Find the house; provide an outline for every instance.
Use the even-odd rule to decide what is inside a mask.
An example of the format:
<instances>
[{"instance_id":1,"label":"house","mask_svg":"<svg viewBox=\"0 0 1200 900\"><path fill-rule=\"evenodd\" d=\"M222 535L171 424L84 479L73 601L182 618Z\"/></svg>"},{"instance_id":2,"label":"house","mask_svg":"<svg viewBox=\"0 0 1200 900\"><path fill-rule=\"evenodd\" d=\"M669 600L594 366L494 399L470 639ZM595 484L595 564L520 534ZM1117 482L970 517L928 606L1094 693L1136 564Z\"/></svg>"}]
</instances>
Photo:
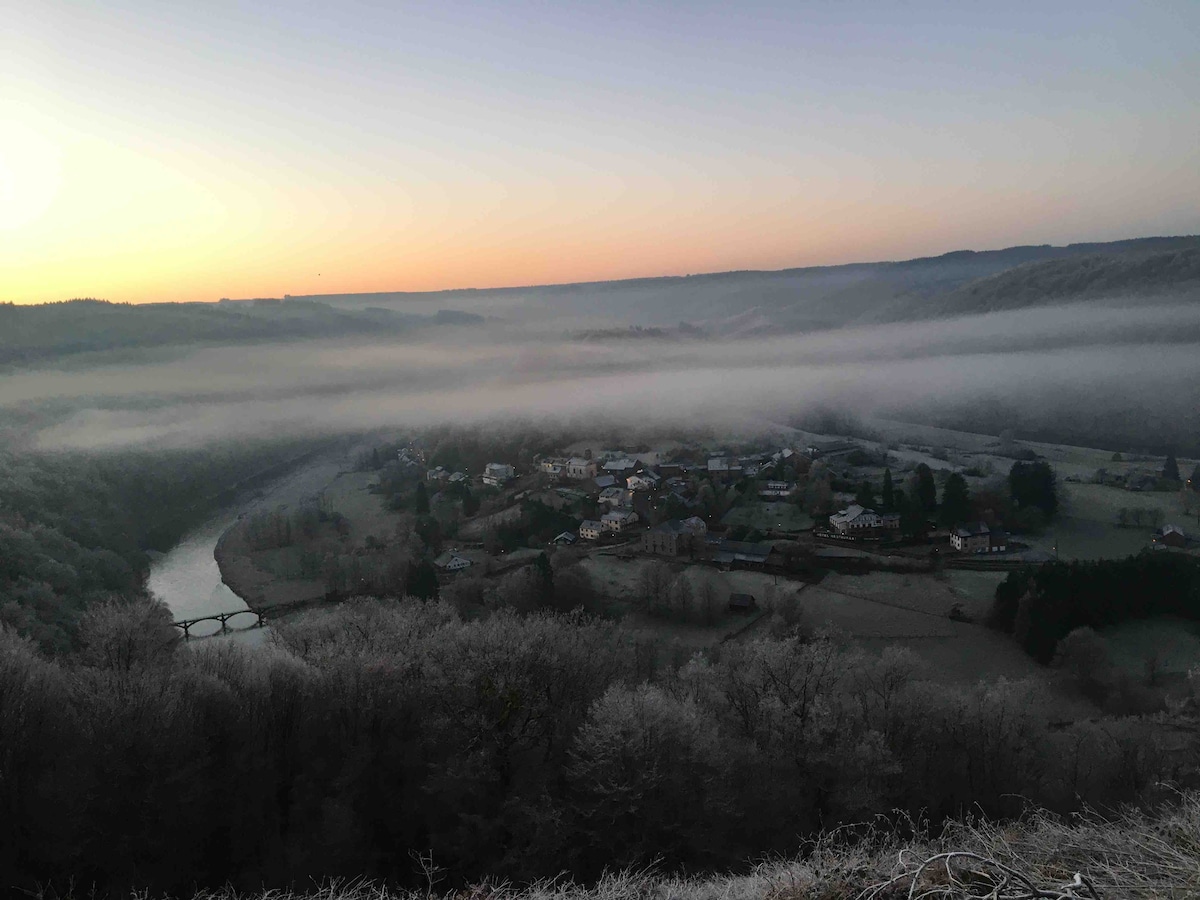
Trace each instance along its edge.
<instances>
[{"instance_id":1,"label":"house","mask_svg":"<svg viewBox=\"0 0 1200 900\"><path fill-rule=\"evenodd\" d=\"M854 504L829 517L830 526L839 534L857 536L863 536L881 531L899 530L900 518L898 514L878 513L874 510Z\"/></svg>"},{"instance_id":2,"label":"house","mask_svg":"<svg viewBox=\"0 0 1200 900\"><path fill-rule=\"evenodd\" d=\"M630 506L632 503L632 498L631 491L625 488L617 487L613 486L605 489L599 494L598 503L615 508Z\"/></svg>"},{"instance_id":3,"label":"house","mask_svg":"<svg viewBox=\"0 0 1200 900\"><path fill-rule=\"evenodd\" d=\"M566 472L568 478L580 480L596 477L597 471L596 463L592 460L587 459L580 457L574 457L567 461Z\"/></svg>"},{"instance_id":4,"label":"house","mask_svg":"<svg viewBox=\"0 0 1200 900\"><path fill-rule=\"evenodd\" d=\"M542 473L555 477L560 477L565 473L567 466L568 460L557 457L547 457L539 459L537 465Z\"/></svg>"},{"instance_id":5,"label":"house","mask_svg":"<svg viewBox=\"0 0 1200 900\"><path fill-rule=\"evenodd\" d=\"M813 444L807 447L806 453L811 459L836 457L849 454L856 450L860 449L856 443L842 441L822 444Z\"/></svg>"},{"instance_id":6,"label":"house","mask_svg":"<svg viewBox=\"0 0 1200 900\"><path fill-rule=\"evenodd\" d=\"M741 614L748 614L757 608L757 604L756 599L753 595L741 593L731 593L728 602L728 611Z\"/></svg>"},{"instance_id":7,"label":"house","mask_svg":"<svg viewBox=\"0 0 1200 900\"><path fill-rule=\"evenodd\" d=\"M515 477L515 470L513 466L501 463L488 463L485 467L483 478L484 483L497 487L501 486L511 480Z\"/></svg>"},{"instance_id":8,"label":"house","mask_svg":"<svg viewBox=\"0 0 1200 900\"><path fill-rule=\"evenodd\" d=\"M978 553L1003 552L1007 549L1007 534L1002 528L992 528L982 521L954 527L950 533L950 542L953 548L961 552Z\"/></svg>"},{"instance_id":9,"label":"house","mask_svg":"<svg viewBox=\"0 0 1200 900\"><path fill-rule=\"evenodd\" d=\"M737 563L753 566L762 566L770 564L777 564L779 555L772 544L718 539L714 541L710 538L707 546L712 550L712 559L719 564L728 566Z\"/></svg>"},{"instance_id":10,"label":"house","mask_svg":"<svg viewBox=\"0 0 1200 900\"><path fill-rule=\"evenodd\" d=\"M795 488L794 484L783 481L767 481L764 485L758 492L759 496L764 498L777 497L785 497L791 494Z\"/></svg>"},{"instance_id":11,"label":"house","mask_svg":"<svg viewBox=\"0 0 1200 900\"><path fill-rule=\"evenodd\" d=\"M1155 543L1170 547L1184 547L1187 543L1187 537L1181 526L1173 524L1165 524L1155 538Z\"/></svg>"},{"instance_id":12,"label":"house","mask_svg":"<svg viewBox=\"0 0 1200 900\"><path fill-rule=\"evenodd\" d=\"M559 546L570 546L577 542L577 537L573 532L565 531L555 537L551 542L552 543Z\"/></svg>"},{"instance_id":13,"label":"house","mask_svg":"<svg viewBox=\"0 0 1200 900\"><path fill-rule=\"evenodd\" d=\"M449 476L448 481L449 483L454 484L460 483L468 480L468 476L463 471L456 471Z\"/></svg>"},{"instance_id":14,"label":"house","mask_svg":"<svg viewBox=\"0 0 1200 900\"><path fill-rule=\"evenodd\" d=\"M456 554L452 551L446 551L436 558L433 563L436 568L442 571L451 572L455 572L468 568L472 565L472 561Z\"/></svg>"},{"instance_id":15,"label":"house","mask_svg":"<svg viewBox=\"0 0 1200 900\"><path fill-rule=\"evenodd\" d=\"M616 478L611 475L603 475L595 478L594 481L595 489L602 490L616 485Z\"/></svg>"},{"instance_id":16,"label":"house","mask_svg":"<svg viewBox=\"0 0 1200 900\"><path fill-rule=\"evenodd\" d=\"M714 457L708 459L707 469L710 474L730 476L737 476L742 474L742 464L737 458L729 457Z\"/></svg>"},{"instance_id":17,"label":"house","mask_svg":"<svg viewBox=\"0 0 1200 900\"><path fill-rule=\"evenodd\" d=\"M601 526L604 531L619 533L639 520L637 513L630 509L618 509L605 514L601 518Z\"/></svg>"},{"instance_id":18,"label":"house","mask_svg":"<svg viewBox=\"0 0 1200 900\"><path fill-rule=\"evenodd\" d=\"M448 479L450 474L442 465L435 468L428 470L426 476L427 480L432 482L441 481Z\"/></svg>"},{"instance_id":19,"label":"house","mask_svg":"<svg viewBox=\"0 0 1200 900\"><path fill-rule=\"evenodd\" d=\"M578 533L580 538L586 540L596 540L600 537L603 530L604 530L601 522L594 520L585 520L581 522Z\"/></svg>"},{"instance_id":20,"label":"house","mask_svg":"<svg viewBox=\"0 0 1200 900\"><path fill-rule=\"evenodd\" d=\"M638 463L634 460L626 457L624 458L617 458L609 460L603 464L602 469L607 473L623 477L627 474L637 469Z\"/></svg>"},{"instance_id":21,"label":"house","mask_svg":"<svg viewBox=\"0 0 1200 900\"><path fill-rule=\"evenodd\" d=\"M695 549L707 532L707 524L697 516L684 520L672 520L659 524L642 535L642 548L644 552L667 556L677 556Z\"/></svg>"},{"instance_id":22,"label":"house","mask_svg":"<svg viewBox=\"0 0 1200 900\"><path fill-rule=\"evenodd\" d=\"M661 481L660 477L652 471L644 470L644 471L628 476L626 481L627 488L632 491L646 491L656 489Z\"/></svg>"}]
</instances>

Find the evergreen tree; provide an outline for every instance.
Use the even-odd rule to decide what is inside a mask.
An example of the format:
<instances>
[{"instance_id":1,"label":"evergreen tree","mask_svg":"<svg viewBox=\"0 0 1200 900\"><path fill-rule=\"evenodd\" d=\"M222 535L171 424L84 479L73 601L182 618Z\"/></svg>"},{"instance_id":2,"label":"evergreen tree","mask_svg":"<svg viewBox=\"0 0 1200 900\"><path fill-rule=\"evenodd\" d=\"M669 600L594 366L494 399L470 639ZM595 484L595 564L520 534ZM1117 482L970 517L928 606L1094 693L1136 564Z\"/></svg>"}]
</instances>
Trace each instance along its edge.
<instances>
[{"instance_id":1,"label":"evergreen tree","mask_svg":"<svg viewBox=\"0 0 1200 900\"><path fill-rule=\"evenodd\" d=\"M464 486L462 492L462 511L465 516L473 516L479 511L479 500L472 493L468 487Z\"/></svg>"},{"instance_id":2,"label":"evergreen tree","mask_svg":"<svg viewBox=\"0 0 1200 900\"><path fill-rule=\"evenodd\" d=\"M968 485L964 477L958 473L952 473L944 486L939 515L939 521L946 526L953 526L966 521L971 515L971 505Z\"/></svg>"},{"instance_id":3,"label":"evergreen tree","mask_svg":"<svg viewBox=\"0 0 1200 900\"><path fill-rule=\"evenodd\" d=\"M856 495L855 502L859 505L865 508L873 508L875 505L875 498L872 486L869 481L864 480L861 484Z\"/></svg>"},{"instance_id":4,"label":"evergreen tree","mask_svg":"<svg viewBox=\"0 0 1200 900\"><path fill-rule=\"evenodd\" d=\"M1182 481L1177 461L1173 452L1168 452L1164 465L1162 473L1162 479L1173 481Z\"/></svg>"},{"instance_id":5,"label":"evergreen tree","mask_svg":"<svg viewBox=\"0 0 1200 900\"><path fill-rule=\"evenodd\" d=\"M416 489L414 507L416 514L421 515L428 514L430 509L429 501L424 482L419 482Z\"/></svg>"},{"instance_id":6,"label":"evergreen tree","mask_svg":"<svg viewBox=\"0 0 1200 900\"><path fill-rule=\"evenodd\" d=\"M1200 463L1198 463L1193 470L1189 480L1189 486L1193 492L1200 492Z\"/></svg>"},{"instance_id":7,"label":"evergreen tree","mask_svg":"<svg viewBox=\"0 0 1200 900\"><path fill-rule=\"evenodd\" d=\"M422 560L410 566L406 577L404 589L405 595L425 600L437 600L439 593L439 589L435 567L427 560Z\"/></svg>"},{"instance_id":8,"label":"evergreen tree","mask_svg":"<svg viewBox=\"0 0 1200 900\"><path fill-rule=\"evenodd\" d=\"M535 559L532 566L532 575L535 598L538 606L549 606L554 600L554 573L546 553L542 552Z\"/></svg>"},{"instance_id":9,"label":"evergreen tree","mask_svg":"<svg viewBox=\"0 0 1200 900\"><path fill-rule=\"evenodd\" d=\"M1030 507L1039 508L1047 519L1053 518L1057 511L1058 506L1056 478L1053 468L1046 461L1026 462L1018 461L1013 464L1009 474L1009 485L1012 498L1019 510Z\"/></svg>"},{"instance_id":10,"label":"evergreen tree","mask_svg":"<svg viewBox=\"0 0 1200 900\"><path fill-rule=\"evenodd\" d=\"M900 527L903 535L910 538L922 538L928 530L927 513L923 503L915 496L910 498L902 496L904 492L900 492L900 499L898 504L901 516Z\"/></svg>"},{"instance_id":11,"label":"evergreen tree","mask_svg":"<svg viewBox=\"0 0 1200 900\"><path fill-rule=\"evenodd\" d=\"M881 499L883 512L893 512L896 508L896 499L892 476L890 468L885 468L883 478L883 483Z\"/></svg>"},{"instance_id":12,"label":"evergreen tree","mask_svg":"<svg viewBox=\"0 0 1200 900\"><path fill-rule=\"evenodd\" d=\"M926 463L921 463L916 467L914 492L917 499L926 513L931 513L937 508L937 490L932 471Z\"/></svg>"}]
</instances>

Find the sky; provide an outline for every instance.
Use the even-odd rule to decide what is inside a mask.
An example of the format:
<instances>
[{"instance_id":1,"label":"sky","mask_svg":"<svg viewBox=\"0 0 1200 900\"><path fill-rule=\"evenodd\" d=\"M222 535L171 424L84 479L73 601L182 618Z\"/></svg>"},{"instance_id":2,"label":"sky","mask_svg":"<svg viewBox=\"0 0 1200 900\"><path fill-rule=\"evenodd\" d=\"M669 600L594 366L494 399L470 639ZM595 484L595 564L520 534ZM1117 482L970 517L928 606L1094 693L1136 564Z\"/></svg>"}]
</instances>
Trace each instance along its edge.
<instances>
[{"instance_id":1,"label":"sky","mask_svg":"<svg viewBox=\"0 0 1200 900\"><path fill-rule=\"evenodd\" d=\"M132 302L517 285L906 258L954 250L1200 232L1200 4L1193 2L923 3L775 3L307 2L0 0L0 301L41 302L85 296Z\"/></svg>"}]
</instances>

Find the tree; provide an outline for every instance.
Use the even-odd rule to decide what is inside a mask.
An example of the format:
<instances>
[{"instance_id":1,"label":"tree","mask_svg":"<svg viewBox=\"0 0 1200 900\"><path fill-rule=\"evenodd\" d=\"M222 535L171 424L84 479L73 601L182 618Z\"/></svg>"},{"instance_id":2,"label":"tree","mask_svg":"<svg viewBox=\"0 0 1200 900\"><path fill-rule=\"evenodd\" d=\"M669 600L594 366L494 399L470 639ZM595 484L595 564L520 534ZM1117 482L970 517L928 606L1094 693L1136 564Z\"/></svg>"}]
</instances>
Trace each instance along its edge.
<instances>
[{"instance_id":1,"label":"tree","mask_svg":"<svg viewBox=\"0 0 1200 900\"><path fill-rule=\"evenodd\" d=\"M894 486L890 468L885 468L884 472L881 499L883 512L893 512L896 508Z\"/></svg>"},{"instance_id":2,"label":"tree","mask_svg":"<svg viewBox=\"0 0 1200 900\"><path fill-rule=\"evenodd\" d=\"M478 498L475 497L468 487L464 486L462 493L462 511L465 516L469 517L474 516L478 512L480 504Z\"/></svg>"},{"instance_id":3,"label":"tree","mask_svg":"<svg viewBox=\"0 0 1200 900\"><path fill-rule=\"evenodd\" d=\"M424 515L429 513L430 509L429 501L424 482L420 482L417 486L415 494L414 508L417 515Z\"/></svg>"},{"instance_id":4,"label":"tree","mask_svg":"<svg viewBox=\"0 0 1200 900\"><path fill-rule=\"evenodd\" d=\"M872 486L869 481L864 480L861 484L856 494L855 502L859 505L865 508L873 508L875 505L875 498Z\"/></svg>"},{"instance_id":5,"label":"tree","mask_svg":"<svg viewBox=\"0 0 1200 900\"><path fill-rule=\"evenodd\" d=\"M1055 657L1058 666L1071 674L1083 690L1090 694L1101 693L1111 673L1112 663L1107 642L1093 629L1085 626L1074 629L1059 641Z\"/></svg>"},{"instance_id":6,"label":"tree","mask_svg":"<svg viewBox=\"0 0 1200 900\"><path fill-rule=\"evenodd\" d=\"M1168 452L1164 464L1162 472L1162 478L1166 480L1178 482L1182 480L1178 466L1177 461L1173 452Z\"/></svg>"},{"instance_id":7,"label":"tree","mask_svg":"<svg viewBox=\"0 0 1200 900\"><path fill-rule=\"evenodd\" d=\"M1053 469L1047 462L1039 460L1034 462L1017 461L1012 465L1008 478L1011 496L1018 509L1033 507L1040 509L1047 519L1053 518L1058 508L1056 477Z\"/></svg>"},{"instance_id":8,"label":"tree","mask_svg":"<svg viewBox=\"0 0 1200 900\"><path fill-rule=\"evenodd\" d=\"M115 598L94 605L80 618L79 639L82 650L80 657L86 664L124 673L163 664L172 657L179 643L180 632L173 626L171 613L163 602L151 599L126 600Z\"/></svg>"},{"instance_id":9,"label":"tree","mask_svg":"<svg viewBox=\"0 0 1200 900\"><path fill-rule=\"evenodd\" d=\"M967 483L964 477L958 473L952 473L944 486L939 517L941 524L951 526L964 522L969 518L972 512L971 500Z\"/></svg>"},{"instance_id":10,"label":"tree","mask_svg":"<svg viewBox=\"0 0 1200 900\"><path fill-rule=\"evenodd\" d=\"M1188 487L1194 492L1200 493L1200 463L1198 463L1193 470L1188 481Z\"/></svg>"},{"instance_id":11,"label":"tree","mask_svg":"<svg viewBox=\"0 0 1200 900\"><path fill-rule=\"evenodd\" d=\"M914 474L913 494L926 513L931 513L937 508L937 491L932 471L926 463L920 463L916 468Z\"/></svg>"},{"instance_id":12,"label":"tree","mask_svg":"<svg viewBox=\"0 0 1200 900\"><path fill-rule=\"evenodd\" d=\"M555 596L554 573L546 553L542 552L535 559L532 566L532 573L533 589L535 596L535 601L539 607L552 605Z\"/></svg>"},{"instance_id":13,"label":"tree","mask_svg":"<svg viewBox=\"0 0 1200 900\"><path fill-rule=\"evenodd\" d=\"M928 529L926 508L917 497L905 497L902 492L897 492L901 495L898 504L900 515L900 527L903 535L910 538L920 538L924 537Z\"/></svg>"},{"instance_id":14,"label":"tree","mask_svg":"<svg viewBox=\"0 0 1200 900\"><path fill-rule=\"evenodd\" d=\"M649 562L643 569L638 578L638 590L648 611L660 614L666 610L668 605L668 596L672 581L672 577L669 568L666 564L658 562Z\"/></svg>"},{"instance_id":15,"label":"tree","mask_svg":"<svg viewBox=\"0 0 1200 900\"><path fill-rule=\"evenodd\" d=\"M440 594L435 567L427 560L421 560L410 567L405 580L405 595L426 600L436 600Z\"/></svg>"}]
</instances>

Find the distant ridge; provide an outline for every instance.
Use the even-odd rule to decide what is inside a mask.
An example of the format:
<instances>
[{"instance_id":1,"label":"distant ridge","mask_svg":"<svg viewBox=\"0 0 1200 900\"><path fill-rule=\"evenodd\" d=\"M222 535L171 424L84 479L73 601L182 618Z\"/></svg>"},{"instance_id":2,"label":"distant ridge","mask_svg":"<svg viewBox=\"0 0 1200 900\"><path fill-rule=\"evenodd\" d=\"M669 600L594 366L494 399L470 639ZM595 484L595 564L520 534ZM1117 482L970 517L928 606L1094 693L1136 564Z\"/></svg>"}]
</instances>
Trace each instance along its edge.
<instances>
[{"instance_id":1,"label":"distant ridge","mask_svg":"<svg viewBox=\"0 0 1200 900\"><path fill-rule=\"evenodd\" d=\"M1192 289L1200 236L1139 238L1105 243L1077 243L1064 246L1024 245L998 250L956 250L941 255L907 260L769 270L742 270L695 275L496 288L467 288L428 292L391 292L309 295L288 299L314 301L349 310L369 306L428 312L447 302L474 313L541 320L557 315L606 320L611 324L663 327L685 322L702 325L709 333L733 335L824 329L856 324L947 316L1095 298L1120 292L1157 297Z\"/></svg>"},{"instance_id":2,"label":"distant ridge","mask_svg":"<svg viewBox=\"0 0 1200 900\"><path fill-rule=\"evenodd\" d=\"M285 295L284 299L335 303L356 299L365 303L373 299L420 299L479 294L521 294L604 288L614 289L633 288L734 279L739 277L784 278L800 275L864 271L886 267L917 268L953 262L995 262L1006 268L1029 262L1073 256L1141 250L1160 251L1200 246L1200 235L1146 237L1107 242L1087 242L1064 245L1020 245L994 250L959 249L935 256L918 257L905 260L889 260L764 270L742 269L683 275L644 276L636 278L538 284L498 287L463 287L424 291L385 291L379 292Z\"/></svg>"}]
</instances>

